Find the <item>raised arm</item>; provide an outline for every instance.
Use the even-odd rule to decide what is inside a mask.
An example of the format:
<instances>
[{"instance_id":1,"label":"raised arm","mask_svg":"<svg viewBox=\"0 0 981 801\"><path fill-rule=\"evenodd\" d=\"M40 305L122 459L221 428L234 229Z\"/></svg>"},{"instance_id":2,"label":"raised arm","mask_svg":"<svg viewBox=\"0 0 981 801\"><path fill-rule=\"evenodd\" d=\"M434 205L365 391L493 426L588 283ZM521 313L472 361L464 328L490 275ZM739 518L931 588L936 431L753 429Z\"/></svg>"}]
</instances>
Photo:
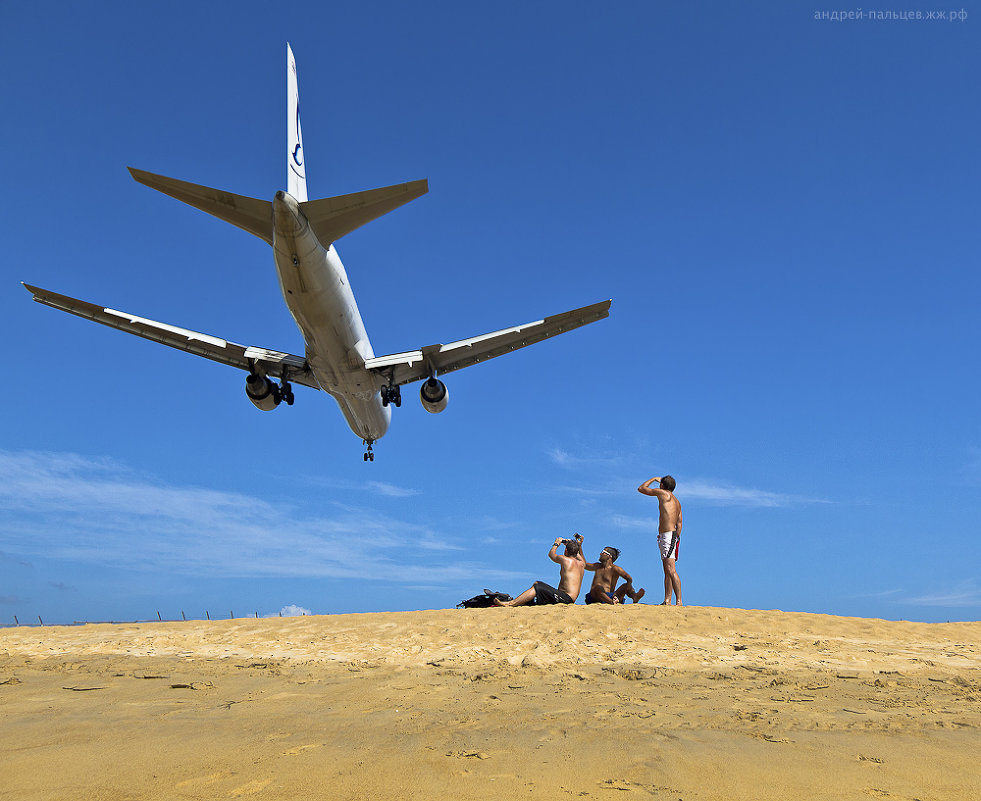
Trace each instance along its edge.
<instances>
[{"instance_id":1,"label":"raised arm","mask_svg":"<svg viewBox=\"0 0 981 801\"><path fill-rule=\"evenodd\" d=\"M557 553L557 547L563 543L563 538L556 538L548 553L548 556L550 560L558 564L561 564L561 560Z\"/></svg>"},{"instance_id":2,"label":"raised arm","mask_svg":"<svg viewBox=\"0 0 981 801\"><path fill-rule=\"evenodd\" d=\"M667 496L667 491L659 488L652 488L651 484L656 482L660 484L661 478L659 477L653 477L639 486L638 488L638 492L650 496L656 497Z\"/></svg>"}]
</instances>

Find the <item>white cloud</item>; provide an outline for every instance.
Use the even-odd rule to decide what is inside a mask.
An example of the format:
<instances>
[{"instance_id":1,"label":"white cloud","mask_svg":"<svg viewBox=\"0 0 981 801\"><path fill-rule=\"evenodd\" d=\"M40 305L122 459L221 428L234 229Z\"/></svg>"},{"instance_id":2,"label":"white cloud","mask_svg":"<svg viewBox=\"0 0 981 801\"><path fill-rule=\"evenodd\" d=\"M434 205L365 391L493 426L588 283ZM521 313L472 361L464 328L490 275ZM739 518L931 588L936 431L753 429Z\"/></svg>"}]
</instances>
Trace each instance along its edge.
<instances>
[{"instance_id":1,"label":"white cloud","mask_svg":"<svg viewBox=\"0 0 981 801\"><path fill-rule=\"evenodd\" d=\"M829 503L830 501L788 494L777 493L753 488L735 486L723 483L717 484L701 480L691 480L678 487L677 496L682 499L695 499L718 505L760 507L780 507L819 503Z\"/></svg>"},{"instance_id":2,"label":"white cloud","mask_svg":"<svg viewBox=\"0 0 981 801\"><path fill-rule=\"evenodd\" d=\"M370 480L355 480L333 477L302 475L291 479L295 482L301 482L306 485L335 490L345 491L349 497L354 494L367 492L375 496L379 495L397 498L411 497L422 494L419 490L400 486L386 482Z\"/></svg>"},{"instance_id":3,"label":"white cloud","mask_svg":"<svg viewBox=\"0 0 981 801\"><path fill-rule=\"evenodd\" d=\"M268 618L275 617L286 617L307 616L312 614L311 610L294 604L290 604L281 608L281 610L277 613L272 613L262 616Z\"/></svg>"},{"instance_id":4,"label":"white cloud","mask_svg":"<svg viewBox=\"0 0 981 801\"><path fill-rule=\"evenodd\" d=\"M856 593L849 594L841 597L852 599L877 598L888 598L893 597L903 592L901 589L889 589L891 590L876 591L872 592Z\"/></svg>"},{"instance_id":5,"label":"white cloud","mask_svg":"<svg viewBox=\"0 0 981 801\"><path fill-rule=\"evenodd\" d=\"M950 591L905 599L905 602L915 605L945 607L981 607L981 588L974 579L960 582Z\"/></svg>"},{"instance_id":6,"label":"white cloud","mask_svg":"<svg viewBox=\"0 0 981 801\"><path fill-rule=\"evenodd\" d=\"M513 529L521 524L514 520L502 520L493 516L487 515L482 515L469 521L470 525L473 530L489 531L504 531ZM485 538L484 541L489 542L494 540Z\"/></svg>"},{"instance_id":7,"label":"white cloud","mask_svg":"<svg viewBox=\"0 0 981 801\"><path fill-rule=\"evenodd\" d=\"M782 507L821 503L830 503L830 501L802 496L778 493L752 488L735 486L725 483L718 483L697 479L681 481L675 493L682 502L695 501L724 506L741 506L761 508L770 507ZM622 479L620 480L608 480L603 484L583 487L567 485L557 487L558 490L574 493L581 498L624 496L636 493L636 488L640 482Z\"/></svg>"},{"instance_id":8,"label":"white cloud","mask_svg":"<svg viewBox=\"0 0 981 801\"><path fill-rule=\"evenodd\" d=\"M500 580L522 575L434 555L461 550L461 546L424 525L394 518L371 508L331 504L329 513L304 514L293 501L271 502L250 495L186 486L170 486L148 478L134 476L130 468L107 460L90 460L74 454L0 451L0 532L8 554L40 554L59 559L189 575L330 577L444 585L459 580Z\"/></svg>"},{"instance_id":9,"label":"white cloud","mask_svg":"<svg viewBox=\"0 0 981 801\"><path fill-rule=\"evenodd\" d=\"M598 454L591 454L584 456L575 455L561 448L555 447L547 451L547 455L553 462L562 467L572 469L584 467L609 467L618 463L622 457Z\"/></svg>"},{"instance_id":10,"label":"white cloud","mask_svg":"<svg viewBox=\"0 0 981 801\"><path fill-rule=\"evenodd\" d=\"M614 514L611 519L612 524L619 529L639 529L651 532L656 532L660 521L655 517L630 517L618 514Z\"/></svg>"},{"instance_id":11,"label":"white cloud","mask_svg":"<svg viewBox=\"0 0 981 801\"><path fill-rule=\"evenodd\" d=\"M389 483L377 481L369 481L367 486L382 495L399 498L404 497L409 497L421 494L418 490L400 487Z\"/></svg>"}]
</instances>

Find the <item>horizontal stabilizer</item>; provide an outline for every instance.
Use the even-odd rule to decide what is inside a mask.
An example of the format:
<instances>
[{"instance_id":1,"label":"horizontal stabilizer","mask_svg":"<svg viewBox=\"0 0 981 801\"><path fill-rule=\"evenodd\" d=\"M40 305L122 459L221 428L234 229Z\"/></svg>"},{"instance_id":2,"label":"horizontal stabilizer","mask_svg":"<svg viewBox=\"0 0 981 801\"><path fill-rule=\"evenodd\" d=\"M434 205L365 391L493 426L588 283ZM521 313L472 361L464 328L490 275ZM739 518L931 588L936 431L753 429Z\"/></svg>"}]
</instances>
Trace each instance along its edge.
<instances>
[{"instance_id":1,"label":"horizontal stabilizer","mask_svg":"<svg viewBox=\"0 0 981 801\"><path fill-rule=\"evenodd\" d=\"M235 194L155 174L130 167L129 171L136 181L186 203L234 225L272 244L273 225L272 206L271 202Z\"/></svg>"},{"instance_id":2,"label":"horizontal stabilizer","mask_svg":"<svg viewBox=\"0 0 981 801\"><path fill-rule=\"evenodd\" d=\"M430 345L418 350L367 359L364 367L379 373L399 385L464 368L536 343L551 337L608 317L612 300L607 300L536 321L451 343Z\"/></svg>"},{"instance_id":3,"label":"horizontal stabilizer","mask_svg":"<svg viewBox=\"0 0 981 801\"><path fill-rule=\"evenodd\" d=\"M32 293L37 302L164 345L247 371L252 372L255 365L261 365L263 372L270 377L283 378L316 389L321 389L304 357L258 347L247 347L213 336L200 333L103 307L36 287L24 284L25 288Z\"/></svg>"},{"instance_id":4,"label":"horizontal stabilizer","mask_svg":"<svg viewBox=\"0 0 981 801\"><path fill-rule=\"evenodd\" d=\"M320 242L326 247L348 233L428 192L428 181L424 179L367 191L299 203L300 208Z\"/></svg>"}]
</instances>

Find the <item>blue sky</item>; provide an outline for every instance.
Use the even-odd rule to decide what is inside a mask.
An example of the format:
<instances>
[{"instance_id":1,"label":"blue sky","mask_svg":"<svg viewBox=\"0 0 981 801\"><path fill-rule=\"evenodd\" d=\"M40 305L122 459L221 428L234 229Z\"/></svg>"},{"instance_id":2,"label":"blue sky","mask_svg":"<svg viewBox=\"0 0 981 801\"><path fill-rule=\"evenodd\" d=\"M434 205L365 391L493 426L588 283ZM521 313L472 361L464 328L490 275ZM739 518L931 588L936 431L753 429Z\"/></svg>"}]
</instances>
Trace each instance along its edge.
<instances>
[{"instance_id":1,"label":"blue sky","mask_svg":"<svg viewBox=\"0 0 981 801\"><path fill-rule=\"evenodd\" d=\"M657 505L635 488L651 475L674 474L687 523L679 566L687 603L936 621L981 619L981 421L977 364L979 276L981 8L966 2L967 21L822 20L820 3L422 3L297 4L287 13L264 3L177 3L154 10L135 4L9 6L0 35L4 257L0 330L19 358L8 363L0 447L0 622L93 620L268 613L292 606L318 613L442 608L489 587L517 594L535 579L558 580L546 550L554 537L582 531L591 559L607 544L621 548L623 566L657 595L662 579L654 538ZM279 295L271 251L262 241L131 181L126 165L266 199L286 185L285 42L296 53L311 198L428 177L431 193L338 241L376 353L391 353L470 336L612 297L610 319L449 377L451 404L440 416L425 413L409 386L371 465L329 396L298 387L296 406L262 414L247 402L242 373L33 304L20 281L246 344L302 353L302 341Z\"/></svg>"}]
</instances>

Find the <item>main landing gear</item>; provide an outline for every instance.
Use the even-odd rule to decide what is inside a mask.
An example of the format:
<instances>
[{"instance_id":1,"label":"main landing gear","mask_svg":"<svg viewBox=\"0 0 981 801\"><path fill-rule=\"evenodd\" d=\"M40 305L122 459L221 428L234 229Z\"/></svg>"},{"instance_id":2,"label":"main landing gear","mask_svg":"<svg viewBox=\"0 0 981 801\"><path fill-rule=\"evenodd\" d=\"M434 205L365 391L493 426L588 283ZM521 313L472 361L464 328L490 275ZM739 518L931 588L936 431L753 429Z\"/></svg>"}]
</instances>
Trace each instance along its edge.
<instances>
[{"instance_id":1,"label":"main landing gear","mask_svg":"<svg viewBox=\"0 0 981 801\"><path fill-rule=\"evenodd\" d=\"M380 394L383 406L388 406L390 403L399 408L401 404L401 398L400 387L397 385L390 385L388 386L383 386L380 390Z\"/></svg>"},{"instance_id":2,"label":"main landing gear","mask_svg":"<svg viewBox=\"0 0 981 801\"><path fill-rule=\"evenodd\" d=\"M290 384L284 374L284 376L281 380L279 387L279 399L288 405L293 406L295 398Z\"/></svg>"},{"instance_id":3,"label":"main landing gear","mask_svg":"<svg viewBox=\"0 0 981 801\"><path fill-rule=\"evenodd\" d=\"M364 440L364 444L367 446L363 458L365 462L374 461L374 455L372 451L373 440Z\"/></svg>"}]
</instances>

